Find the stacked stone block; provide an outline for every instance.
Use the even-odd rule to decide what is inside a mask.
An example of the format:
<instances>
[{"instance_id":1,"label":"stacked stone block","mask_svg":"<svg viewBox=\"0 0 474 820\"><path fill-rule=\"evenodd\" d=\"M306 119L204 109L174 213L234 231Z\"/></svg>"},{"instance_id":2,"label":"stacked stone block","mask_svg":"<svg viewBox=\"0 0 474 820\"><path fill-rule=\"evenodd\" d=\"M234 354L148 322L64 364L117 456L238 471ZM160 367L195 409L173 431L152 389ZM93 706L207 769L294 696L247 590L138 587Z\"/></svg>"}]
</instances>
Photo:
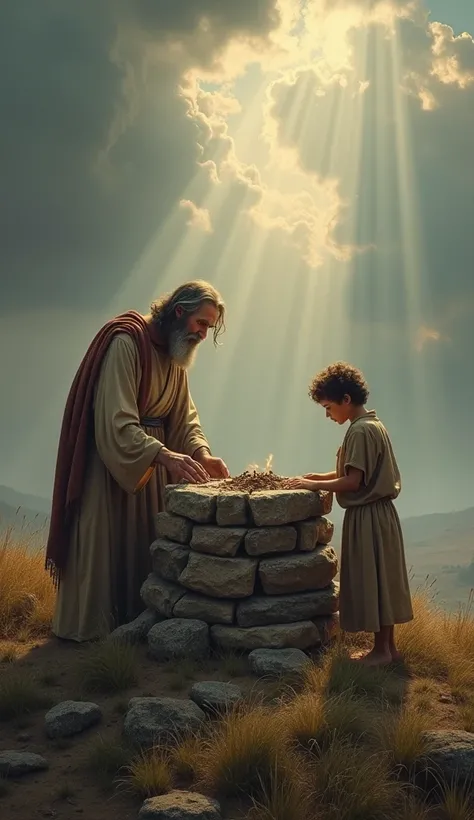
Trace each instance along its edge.
<instances>
[{"instance_id":1,"label":"stacked stone block","mask_svg":"<svg viewBox=\"0 0 474 820\"><path fill-rule=\"evenodd\" d=\"M169 486L166 491L165 510L156 516L156 539L151 546L153 570L142 586L141 594L143 602L162 617L198 620L209 625L211 643L220 650L249 651L259 648L290 648L308 649L328 640L336 620L338 607L337 556L330 544L334 527L326 517L332 507L332 495L299 490L235 491L213 483L199 486Z\"/></svg>"}]
</instances>

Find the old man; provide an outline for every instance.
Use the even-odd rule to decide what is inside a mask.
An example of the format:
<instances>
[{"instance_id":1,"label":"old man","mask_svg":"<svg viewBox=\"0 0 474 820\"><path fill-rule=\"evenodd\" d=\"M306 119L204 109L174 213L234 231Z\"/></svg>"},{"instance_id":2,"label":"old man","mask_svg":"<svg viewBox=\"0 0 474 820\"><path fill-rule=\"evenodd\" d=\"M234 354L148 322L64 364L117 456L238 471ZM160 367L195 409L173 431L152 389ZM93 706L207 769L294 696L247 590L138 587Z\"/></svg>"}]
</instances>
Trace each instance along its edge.
<instances>
[{"instance_id":1,"label":"old man","mask_svg":"<svg viewBox=\"0 0 474 820\"><path fill-rule=\"evenodd\" d=\"M164 484L183 481L197 483L230 475L223 461L212 455L189 390L187 371L194 360L199 343L212 331L215 344L224 327L225 307L220 294L207 282L196 281L185 284L153 304L149 316L130 311L109 321L94 338L78 370L67 400L59 442L46 564L59 586L52 630L56 636L81 642L105 637L114 627L133 619L142 609L139 590L150 569L150 545L154 537L154 516L163 508Z\"/></svg>"}]
</instances>

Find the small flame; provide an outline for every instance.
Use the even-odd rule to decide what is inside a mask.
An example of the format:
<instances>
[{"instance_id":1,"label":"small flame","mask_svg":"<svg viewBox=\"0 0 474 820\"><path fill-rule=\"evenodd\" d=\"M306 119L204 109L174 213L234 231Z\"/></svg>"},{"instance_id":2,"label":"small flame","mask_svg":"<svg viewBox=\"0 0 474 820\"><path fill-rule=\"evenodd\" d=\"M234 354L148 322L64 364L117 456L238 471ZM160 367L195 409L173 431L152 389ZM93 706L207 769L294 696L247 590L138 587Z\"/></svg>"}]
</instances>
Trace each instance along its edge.
<instances>
[{"instance_id":1,"label":"small flame","mask_svg":"<svg viewBox=\"0 0 474 820\"><path fill-rule=\"evenodd\" d=\"M266 460L264 468L262 468L257 464L249 464L246 471L250 473L259 473L268 474L273 472L272 468L273 462L273 454L269 454Z\"/></svg>"}]
</instances>

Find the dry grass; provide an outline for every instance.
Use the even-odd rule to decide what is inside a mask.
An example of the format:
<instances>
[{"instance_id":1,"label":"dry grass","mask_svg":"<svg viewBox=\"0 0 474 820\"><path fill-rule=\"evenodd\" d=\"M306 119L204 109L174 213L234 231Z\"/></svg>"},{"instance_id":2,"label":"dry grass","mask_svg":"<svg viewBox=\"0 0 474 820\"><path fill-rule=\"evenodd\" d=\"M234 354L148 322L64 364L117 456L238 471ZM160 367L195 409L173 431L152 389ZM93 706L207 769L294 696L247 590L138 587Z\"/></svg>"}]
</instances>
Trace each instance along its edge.
<instances>
[{"instance_id":1,"label":"dry grass","mask_svg":"<svg viewBox=\"0 0 474 820\"><path fill-rule=\"evenodd\" d=\"M252 800L248 820L453 820L474 820L473 809L466 787L441 786L436 804L427 805L413 785L412 775L420 758L430 758L423 734L442 714L458 728L474 730L474 598L457 615L443 613L423 591L414 596L415 621L397 629L398 644L406 660L406 668L369 669L350 661L351 651L368 646L370 635L341 636L318 664L308 666L296 690L277 682L264 686L259 703L246 692L246 701L217 720L208 721L200 734L182 738L173 747L136 755L115 738L98 737L91 745L84 767L96 773L103 786L115 783L141 798L161 794L175 787L193 787L221 798ZM54 590L44 567L44 553L10 530L0 543L0 641L29 640L47 632L53 610ZM137 648L106 641L84 650L74 662L73 676L80 691L122 692L138 683L140 669ZM57 684L57 670L45 670L36 680L23 668L14 643L0 648L0 720L16 719L18 726L36 711L49 705L41 687ZM207 668L185 661L162 666L164 686L181 691ZM248 676L248 662L244 656L231 654L219 658L219 678L227 680ZM122 714L128 703L111 701L112 712ZM442 707L438 696L452 691L452 702ZM69 780L60 799L68 799Z\"/></svg>"},{"instance_id":2,"label":"dry grass","mask_svg":"<svg viewBox=\"0 0 474 820\"><path fill-rule=\"evenodd\" d=\"M429 728L429 723L426 716L413 708L403 708L399 713L385 714L380 722L379 728L380 748L384 750L393 767L397 770L411 774L414 770L415 765L428 753L429 749L424 735Z\"/></svg>"},{"instance_id":3,"label":"dry grass","mask_svg":"<svg viewBox=\"0 0 474 820\"><path fill-rule=\"evenodd\" d=\"M292 764L276 725L274 712L261 706L237 709L224 716L211 730L208 737L203 741L197 763L197 774L204 787L216 794L226 797L245 795L259 799L263 796L263 792L271 787L276 767L280 776L284 776L285 768L291 768Z\"/></svg>"},{"instance_id":4,"label":"dry grass","mask_svg":"<svg viewBox=\"0 0 474 820\"><path fill-rule=\"evenodd\" d=\"M441 785L441 804L440 804L442 820L474 820L474 808L473 783L467 784L462 784L455 782L448 784L446 783Z\"/></svg>"},{"instance_id":5,"label":"dry grass","mask_svg":"<svg viewBox=\"0 0 474 820\"><path fill-rule=\"evenodd\" d=\"M170 749L169 756L171 766L175 774L178 779L187 783L191 783L195 778L199 755L201 750L202 741L195 735L190 735L180 739L178 743Z\"/></svg>"},{"instance_id":6,"label":"dry grass","mask_svg":"<svg viewBox=\"0 0 474 820\"><path fill-rule=\"evenodd\" d=\"M0 681L0 720L18 719L31 714L40 709L45 708L51 705L50 701L41 691L35 679L27 670L11 667L2 673Z\"/></svg>"},{"instance_id":7,"label":"dry grass","mask_svg":"<svg viewBox=\"0 0 474 820\"><path fill-rule=\"evenodd\" d=\"M138 659L135 647L129 644L121 644L115 641L106 640L91 647L78 663L77 670L77 676L78 684L82 691L109 693L125 691L137 684L137 675Z\"/></svg>"},{"instance_id":8,"label":"dry grass","mask_svg":"<svg viewBox=\"0 0 474 820\"><path fill-rule=\"evenodd\" d=\"M44 535L43 531L31 532L25 527L16 530L10 526L0 536L0 640L21 640L26 641L45 634L49 631L54 608L55 592L50 576L45 570Z\"/></svg>"},{"instance_id":9,"label":"dry grass","mask_svg":"<svg viewBox=\"0 0 474 820\"><path fill-rule=\"evenodd\" d=\"M372 753L366 749L355 746L346 740L335 738L333 742L319 757L314 767L314 780L317 803L324 808L323 816L329 820L379 820L393 816L394 808L403 801L404 787L390 776L390 768L388 758L381 753Z\"/></svg>"},{"instance_id":10,"label":"dry grass","mask_svg":"<svg viewBox=\"0 0 474 820\"><path fill-rule=\"evenodd\" d=\"M347 646L343 644L338 644L328 653L321 666L309 666L305 672L305 687L314 691L321 691L327 696L345 695L350 692L354 697L367 699L374 703L401 704L406 689L404 680L393 674L393 670L385 668L370 668L360 664L356 664L351 660Z\"/></svg>"},{"instance_id":11,"label":"dry grass","mask_svg":"<svg viewBox=\"0 0 474 820\"><path fill-rule=\"evenodd\" d=\"M326 697L316 691L306 690L279 708L278 719L279 729L282 735L293 748L311 752L314 748L325 749L337 738L347 738L357 743L372 733L374 726L373 714L365 702L355 697L350 691L342 695Z\"/></svg>"},{"instance_id":12,"label":"dry grass","mask_svg":"<svg viewBox=\"0 0 474 820\"><path fill-rule=\"evenodd\" d=\"M103 787L111 787L114 781L123 770L129 765L132 754L130 750L118 739L105 739L100 734L91 742L87 762L87 766L91 772L95 775Z\"/></svg>"},{"instance_id":13,"label":"dry grass","mask_svg":"<svg viewBox=\"0 0 474 820\"><path fill-rule=\"evenodd\" d=\"M163 794L171 790L173 783L171 770L168 755L162 750L156 749L140 753L134 757L127 768L127 773L119 782L125 788L143 799Z\"/></svg>"}]
</instances>

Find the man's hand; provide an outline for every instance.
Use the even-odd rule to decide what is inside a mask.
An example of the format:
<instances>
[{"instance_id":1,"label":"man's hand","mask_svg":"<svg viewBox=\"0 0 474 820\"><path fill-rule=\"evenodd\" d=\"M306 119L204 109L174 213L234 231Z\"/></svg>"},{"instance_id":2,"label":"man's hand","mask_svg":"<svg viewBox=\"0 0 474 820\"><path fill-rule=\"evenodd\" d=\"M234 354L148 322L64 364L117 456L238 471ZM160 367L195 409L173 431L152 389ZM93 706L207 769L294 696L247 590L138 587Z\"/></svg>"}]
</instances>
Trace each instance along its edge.
<instances>
[{"instance_id":1,"label":"man's hand","mask_svg":"<svg viewBox=\"0 0 474 820\"><path fill-rule=\"evenodd\" d=\"M289 489L298 489L311 490L313 491L317 489L316 482L302 476L288 479L287 484Z\"/></svg>"},{"instance_id":2,"label":"man's hand","mask_svg":"<svg viewBox=\"0 0 474 820\"><path fill-rule=\"evenodd\" d=\"M198 450L195 454L195 458L207 472L211 478L218 479L228 478L230 475L229 471L223 460L217 457L213 457L205 448Z\"/></svg>"},{"instance_id":3,"label":"man's hand","mask_svg":"<svg viewBox=\"0 0 474 820\"><path fill-rule=\"evenodd\" d=\"M164 446L160 451L156 459L156 463L163 465L169 473L173 483L179 484L182 481L195 484L208 482L211 476L204 467L190 456L170 451Z\"/></svg>"}]
</instances>

